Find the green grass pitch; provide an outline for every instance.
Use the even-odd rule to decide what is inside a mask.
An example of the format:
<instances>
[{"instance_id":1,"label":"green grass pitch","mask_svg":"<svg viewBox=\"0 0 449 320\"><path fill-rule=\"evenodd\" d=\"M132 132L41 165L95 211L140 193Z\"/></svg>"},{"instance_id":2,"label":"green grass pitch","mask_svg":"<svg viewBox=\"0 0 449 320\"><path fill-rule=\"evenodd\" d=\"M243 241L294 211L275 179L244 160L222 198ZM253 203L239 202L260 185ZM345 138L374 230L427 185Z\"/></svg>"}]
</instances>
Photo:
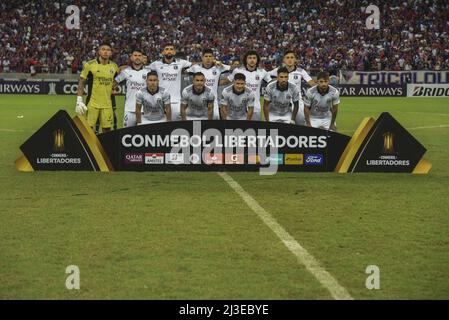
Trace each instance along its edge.
<instances>
[{"instance_id":1,"label":"green grass pitch","mask_svg":"<svg viewBox=\"0 0 449 320\"><path fill-rule=\"evenodd\" d=\"M217 173L110 173L42 172L22 173L15 170L14 161L19 155L19 146L59 109L66 108L73 116L75 100L74 96L44 96L0 95L0 217L0 299L116 299L331 299L329 292L298 262L296 258ZM232 177L302 245L356 299L448 299L449 292L449 100L445 98L342 98L338 119L339 130L350 136L365 116L377 117L382 111L388 111L428 149L425 157L434 165L429 175L387 174L280 173L273 176L261 176L256 173L230 173ZM65 286L67 265L76 265L80 268L81 290L68 290ZM368 290L365 286L367 265L377 265L380 269L380 290Z\"/></svg>"}]
</instances>

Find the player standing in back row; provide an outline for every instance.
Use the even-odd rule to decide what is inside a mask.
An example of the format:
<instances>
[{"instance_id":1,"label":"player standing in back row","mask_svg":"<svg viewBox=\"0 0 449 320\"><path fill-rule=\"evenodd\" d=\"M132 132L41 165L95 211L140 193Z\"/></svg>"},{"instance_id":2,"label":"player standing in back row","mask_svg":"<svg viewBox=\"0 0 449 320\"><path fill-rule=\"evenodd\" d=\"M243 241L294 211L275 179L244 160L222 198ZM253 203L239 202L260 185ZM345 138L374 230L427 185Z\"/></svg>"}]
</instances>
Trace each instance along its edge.
<instances>
[{"instance_id":1,"label":"player standing in back row","mask_svg":"<svg viewBox=\"0 0 449 320\"><path fill-rule=\"evenodd\" d=\"M340 102L338 89L330 85L329 84L329 74L326 72L320 72L317 76L317 80L318 84L308 90L304 98L305 110L305 120L307 125L313 127L327 130L336 131L336 127L335 123Z\"/></svg>"},{"instance_id":2,"label":"player standing in back row","mask_svg":"<svg viewBox=\"0 0 449 320\"><path fill-rule=\"evenodd\" d=\"M132 53L130 58L131 62L131 66L129 66L122 70L119 74L115 79L114 86L116 86L122 82L126 80L126 92L124 114L124 127L134 126L137 125L135 109L136 105L136 96L138 91L146 87L146 78L147 72L144 68L143 61L143 55L141 50L135 49Z\"/></svg>"},{"instance_id":3,"label":"player standing in back row","mask_svg":"<svg viewBox=\"0 0 449 320\"><path fill-rule=\"evenodd\" d=\"M256 51L248 51L243 58L243 67L236 68L233 72L228 78L227 84L233 81L234 77L237 73L241 73L245 75L246 81L246 85L254 94L255 101L254 102L254 112L251 120L261 121L261 111L260 96L262 81L271 82L271 77L267 71L258 67L260 62L260 57Z\"/></svg>"},{"instance_id":4,"label":"player standing in back row","mask_svg":"<svg viewBox=\"0 0 449 320\"><path fill-rule=\"evenodd\" d=\"M78 84L76 111L77 115L84 115L87 111L87 122L93 129L99 119L103 132L110 131L113 124L113 114L111 94L112 94L114 77L117 75L119 69L116 63L110 60L112 53L111 45L107 43L103 43L99 46L98 53L98 58L85 63L82 70ZM88 85L88 94L86 100L87 107L83 102L84 84L87 79Z\"/></svg>"},{"instance_id":5,"label":"player standing in back row","mask_svg":"<svg viewBox=\"0 0 449 320\"><path fill-rule=\"evenodd\" d=\"M180 111L181 89L182 72L192 65L189 61L181 59L175 59L176 51L174 45L170 44L166 44L162 52L163 57L162 60L151 63L147 68L158 73L159 81L159 86L162 87L170 94L171 99L172 121L181 120Z\"/></svg>"},{"instance_id":6,"label":"player standing in back row","mask_svg":"<svg viewBox=\"0 0 449 320\"><path fill-rule=\"evenodd\" d=\"M300 96L299 107L297 115L295 121L297 125L305 125L304 108L304 104L302 98L302 92L301 88L302 84L302 80L306 81L310 87L314 86L316 83L305 70L297 66L297 58L294 52L289 50L284 53L283 59L283 63L289 72L289 76L288 81L295 84L299 90ZM278 67L269 72L272 78L276 78L278 73Z\"/></svg>"}]
</instances>

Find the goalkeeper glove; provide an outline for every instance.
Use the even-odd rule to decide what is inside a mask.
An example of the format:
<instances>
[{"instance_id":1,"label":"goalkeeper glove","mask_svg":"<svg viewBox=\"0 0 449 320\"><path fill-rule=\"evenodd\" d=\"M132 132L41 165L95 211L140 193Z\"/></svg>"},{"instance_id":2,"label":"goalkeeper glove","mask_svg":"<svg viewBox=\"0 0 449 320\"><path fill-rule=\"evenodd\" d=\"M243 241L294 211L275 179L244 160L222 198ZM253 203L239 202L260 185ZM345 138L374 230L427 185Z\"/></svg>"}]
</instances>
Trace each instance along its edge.
<instances>
[{"instance_id":1,"label":"goalkeeper glove","mask_svg":"<svg viewBox=\"0 0 449 320\"><path fill-rule=\"evenodd\" d=\"M77 96L77 100L75 110L78 115L80 115L80 116L85 114L87 110L87 108L85 104L83 102L82 96Z\"/></svg>"}]
</instances>

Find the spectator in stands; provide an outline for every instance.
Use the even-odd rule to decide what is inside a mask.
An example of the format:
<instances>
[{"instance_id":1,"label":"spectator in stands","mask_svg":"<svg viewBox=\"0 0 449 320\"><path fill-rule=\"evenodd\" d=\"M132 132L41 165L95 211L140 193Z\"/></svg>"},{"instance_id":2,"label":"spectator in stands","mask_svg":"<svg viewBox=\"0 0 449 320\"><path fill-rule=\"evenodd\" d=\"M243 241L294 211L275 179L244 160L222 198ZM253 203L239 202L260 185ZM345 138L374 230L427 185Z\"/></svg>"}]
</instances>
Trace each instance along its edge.
<instances>
[{"instance_id":1,"label":"spectator in stands","mask_svg":"<svg viewBox=\"0 0 449 320\"><path fill-rule=\"evenodd\" d=\"M449 2L445 0L428 1L424 0L405 1L401 0L382 1L378 0L352 1L348 0L286 1L259 0L255 1L231 0L214 1L204 0L99 0L95 1L79 0L40 0L36 1L17 0L0 2L0 58L9 60L9 70L15 72L28 71L27 59L32 55L37 57L40 65L47 65L49 72L72 72L81 68L81 62L73 66L74 59L85 61L93 58L99 42L106 39L113 43L115 60L120 66L128 60L127 52L134 47L144 48L150 62L158 59L161 47L168 39L178 47L182 55L193 60L197 59L204 47L217 48L215 55L225 63L251 49L259 51L264 67L270 68L280 64L281 55L285 48L294 48L302 67L311 71L329 67L338 70L402 70L421 69L440 70L449 69ZM381 26L380 30L366 30L365 21L368 16L362 9L372 3L380 7ZM68 30L65 25L65 8L75 3L80 7L80 30Z\"/></svg>"}]
</instances>

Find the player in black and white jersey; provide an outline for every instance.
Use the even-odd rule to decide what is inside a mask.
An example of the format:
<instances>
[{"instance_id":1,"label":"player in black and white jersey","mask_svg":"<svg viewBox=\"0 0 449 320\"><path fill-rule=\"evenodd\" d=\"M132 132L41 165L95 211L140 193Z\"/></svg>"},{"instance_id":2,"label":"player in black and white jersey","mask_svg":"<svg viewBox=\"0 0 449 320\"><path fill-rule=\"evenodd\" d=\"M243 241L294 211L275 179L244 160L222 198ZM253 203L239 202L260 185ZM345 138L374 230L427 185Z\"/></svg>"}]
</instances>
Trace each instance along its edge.
<instances>
[{"instance_id":1,"label":"player in black and white jersey","mask_svg":"<svg viewBox=\"0 0 449 320\"><path fill-rule=\"evenodd\" d=\"M241 73L237 73L234 77L234 84L223 89L220 100L220 108L221 116L222 120L251 120L253 115L254 107L254 93L250 89L245 86L246 83L246 79L245 75Z\"/></svg>"},{"instance_id":2,"label":"player in black and white jersey","mask_svg":"<svg viewBox=\"0 0 449 320\"><path fill-rule=\"evenodd\" d=\"M126 91L124 113L124 118L123 127L135 126L137 124L136 119L135 109L136 101L136 96L138 91L146 87L146 78L147 72L144 68L142 51L139 49L134 49L130 57L131 65L125 68L115 77L114 82L115 87L122 82L126 80Z\"/></svg>"},{"instance_id":3,"label":"player in black and white jersey","mask_svg":"<svg viewBox=\"0 0 449 320\"><path fill-rule=\"evenodd\" d=\"M289 77L289 73L286 67L278 68L277 81L272 82L266 87L266 91L264 97L264 113L266 121L295 124L296 115L298 111L300 98L300 94L299 90L295 84L288 81ZM293 104L293 111L292 108L292 102Z\"/></svg>"},{"instance_id":4,"label":"player in black and white jersey","mask_svg":"<svg viewBox=\"0 0 449 320\"><path fill-rule=\"evenodd\" d=\"M329 74L326 72L320 72L317 76L317 80L318 84L308 90L304 98L305 110L305 116L306 124L309 126L322 129L336 131L336 127L335 123L338 111L338 107L340 103L339 90L329 84Z\"/></svg>"},{"instance_id":5,"label":"player in black and white jersey","mask_svg":"<svg viewBox=\"0 0 449 320\"><path fill-rule=\"evenodd\" d=\"M299 107L297 115L295 121L297 125L305 125L304 110L304 104L302 98L302 90L301 92L302 80L303 80L311 87L315 85L315 82L305 70L297 65L297 59L296 55L293 51L289 50L284 53L283 60L283 64L287 69L289 73L288 81L295 84L298 87L300 95ZM280 68L276 68L270 71L270 75L273 79L277 77L278 69Z\"/></svg>"},{"instance_id":6,"label":"player in black and white jersey","mask_svg":"<svg viewBox=\"0 0 449 320\"><path fill-rule=\"evenodd\" d=\"M173 121L181 120L180 111L181 89L182 72L192 65L188 60L175 58L176 50L173 44L166 44L162 52L163 57L161 60L153 62L145 68L158 72L159 82L159 86L162 87L170 94L171 100L172 117Z\"/></svg>"},{"instance_id":7,"label":"player in black and white jersey","mask_svg":"<svg viewBox=\"0 0 449 320\"><path fill-rule=\"evenodd\" d=\"M246 85L254 94L255 99L254 106L254 112L251 120L261 121L261 112L260 95L262 83L264 81L269 82L271 81L271 77L267 71L259 67L260 57L256 51L248 51L243 58L243 66L238 68L234 69L232 73L228 78L227 84L233 81L234 77L237 73L241 73L245 75L246 79Z\"/></svg>"},{"instance_id":8,"label":"player in black and white jersey","mask_svg":"<svg viewBox=\"0 0 449 320\"><path fill-rule=\"evenodd\" d=\"M214 93L213 95L212 90L205 85L205 75L199 72L194 74L193 79L193 84L188 86L184 89L182 93L181 104L181 114L182 120L213 120L213 112L214 110L213 105L215 98Z\"/></svg>"},{"instance_id":9,"label":"player in black and white jersey","mask_svg":"<svg viewBox=\"0 0 449 320\"><path fill-rule=\"evenodd\" d=\"M204 84L211 89L216 98L214 102L214 119L219 119L218 92L218 88L220 80L221 75L228 72L231 68L230 66L222 64L221 62L215 60L212 49L204 49L202 53L202 64L195 64L186 70L192 74L199 72L204 73L206 83Z\"/></svg>"},{"instance_id":10,"label":"player in black and white jersey","mask_svg":"<svg viewBox=\"0 0 449 320\"><path fill-rule=\"evenodd\" d=\"M146 87L137 92L136 96L135 111L137 124L147 124L171 121L171 113L170 96L166 90L159 86L158 75L155 71L151 71L147 74L146 81ZM142 111L144 112L142 116Z\"/></svg>"}]
</instances>

